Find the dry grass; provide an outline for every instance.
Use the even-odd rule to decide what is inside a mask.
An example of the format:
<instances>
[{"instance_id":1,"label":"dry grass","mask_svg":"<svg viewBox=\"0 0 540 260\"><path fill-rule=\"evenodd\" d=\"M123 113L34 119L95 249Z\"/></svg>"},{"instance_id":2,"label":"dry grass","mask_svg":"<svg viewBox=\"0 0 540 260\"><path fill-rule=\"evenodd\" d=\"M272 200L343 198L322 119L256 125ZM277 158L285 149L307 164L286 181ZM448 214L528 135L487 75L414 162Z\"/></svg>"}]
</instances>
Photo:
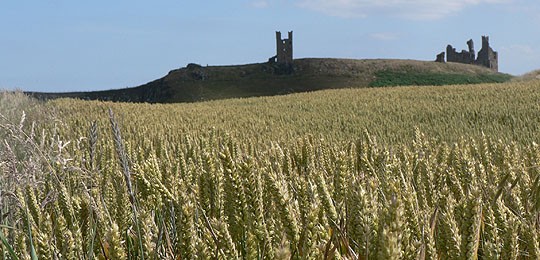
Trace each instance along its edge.
<instances>
[{"instance_id":1,"label":"dry grass","mask_svg":"<svg viewBox=\"0 0 540 260\"><path fill-rule=\"evenodd\" d=\"M531 72L530 72L518 77L514 78L514 81L525 81L536 80L540 80L540 70L536 70Z\"/></svg>"}]
</instances>

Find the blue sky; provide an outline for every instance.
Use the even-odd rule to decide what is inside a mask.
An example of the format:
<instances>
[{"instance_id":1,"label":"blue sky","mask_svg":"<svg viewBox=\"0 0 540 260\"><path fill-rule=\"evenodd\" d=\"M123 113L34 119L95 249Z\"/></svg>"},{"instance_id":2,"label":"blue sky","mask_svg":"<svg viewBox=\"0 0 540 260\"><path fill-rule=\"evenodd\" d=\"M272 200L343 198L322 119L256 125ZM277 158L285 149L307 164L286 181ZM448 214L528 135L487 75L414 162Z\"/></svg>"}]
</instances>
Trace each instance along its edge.
<instances>
[{"instance_id":1,"label":"blue sky","mask_svg":"<svg viewBox=\"0 0 540 260\"><path fill-rule=\"evenodd\" d=\"M205 65L230 65L263 62L275 54L275 31L294 31L294 58L317 57L350 58L386 58L434 60L436 54L445 50L447 43L459 49L467 49L466 40L473 38L477 52L481 46L481 35L489 35L491 45L499 54L499 69L503 72L518 75L540 68L540 0L277 0L213 0L199 1L165 0L145 1L137 0L93 1L71 0L0 0L0 89L20 89L30 91L83 91L133 87L167 75L168 71L194 63Z\"/></svg>"}]
</instances>

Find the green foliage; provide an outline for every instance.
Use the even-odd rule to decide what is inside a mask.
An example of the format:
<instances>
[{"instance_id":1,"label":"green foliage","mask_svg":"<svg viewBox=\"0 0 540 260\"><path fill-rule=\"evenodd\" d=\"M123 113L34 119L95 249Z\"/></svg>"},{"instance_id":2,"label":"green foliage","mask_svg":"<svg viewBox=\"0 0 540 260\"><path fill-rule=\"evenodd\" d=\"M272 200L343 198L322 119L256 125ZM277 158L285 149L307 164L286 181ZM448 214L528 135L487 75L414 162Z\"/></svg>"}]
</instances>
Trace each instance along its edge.
<instances>
[{"instance_id":1,"label":"green foliage","mask_svg":"<svg viewBox=\"0 0 540 260\"><path fill-rule=\"evenodd\" d=\"M419 86L435 86L450 85L469 84L492 83L501 83L506 82L512 79L512 76L507 74L466 74L444 73L422 72L413 71L403 72L399 72L386 70L375 73L377 79L369 84L370 87L406 86L414 85Z\"/></svg>"},{"instance_id":2,"label":"green foliage","mask_svg":"<svg viewBox=\"0 0 540 260\"><path fill-rule=\"evenodd\" d=\"M17 260L19 259L16 254L13 248L9 243L5 237L2 229L7 228L11 228L6 226L0 225L0 239L2 243L2 247L0 247L1 248L5 248L6 251L5 255L9 255L13 260ZM0 250L0 252L3 252L3 250Z\"/></svg>"}]
</instances>

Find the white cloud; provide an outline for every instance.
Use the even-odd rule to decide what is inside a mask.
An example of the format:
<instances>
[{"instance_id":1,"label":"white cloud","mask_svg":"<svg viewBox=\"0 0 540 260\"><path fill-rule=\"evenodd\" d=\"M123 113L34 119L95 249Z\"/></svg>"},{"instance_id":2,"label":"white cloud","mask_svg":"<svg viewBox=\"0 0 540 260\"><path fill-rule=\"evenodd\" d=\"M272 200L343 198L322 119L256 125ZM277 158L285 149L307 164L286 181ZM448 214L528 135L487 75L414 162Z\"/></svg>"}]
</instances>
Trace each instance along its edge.
<instances>
[{"instance_id":1,"label":"white cloud","mask_svg":"<svg viewBox=\"0 0 540 260\"><path fill-rule=\"evenodd\" d=\"M400 38L400 33L388 32L376 32L378 33L373 33L369 35L372 39L383 41L391 41L396 40Z\"/></svg>"},{"instance_id":2,"label":"white cloud","mask_svg":"<svg viewBox=\"0 0 540 260\"><path fill-rule=\"evenodd\" d=\"M451 15L460 11L467 7L482 4L489 4L508 3L514 0L448 0L444 1L436 0L299 0L298 5L301 7L321 12L328 15L351 18L358 17L364 17L374 15L392 16L415 20L430 20L439 19Z\"/></svg>"},{"instance_id":3,"label":"white cloud","mask_svg":"<svg viewBox=\"0 0 540 260\"><path fill-rule=\"evenodd\" d=\"M517 56L525 60L537 60L540 56L540 50L533 47L529 45L521 44L513 44L515 45L506 46L501 48L501 51L505 53L510 53L515 56Z\"/></svg>"},{"instance_id":4,"label":"white cloud","mask_svg":"<svg viewBox=\"0 0 540 260\"><path fill-rule=\"evenodd\" d=\"M255 0L257 1L252 1L250 2L250 6L254 7L255 8L260 8L260 9L269 7L269 2L265 0Z\"/></svg>"}]
</instances>

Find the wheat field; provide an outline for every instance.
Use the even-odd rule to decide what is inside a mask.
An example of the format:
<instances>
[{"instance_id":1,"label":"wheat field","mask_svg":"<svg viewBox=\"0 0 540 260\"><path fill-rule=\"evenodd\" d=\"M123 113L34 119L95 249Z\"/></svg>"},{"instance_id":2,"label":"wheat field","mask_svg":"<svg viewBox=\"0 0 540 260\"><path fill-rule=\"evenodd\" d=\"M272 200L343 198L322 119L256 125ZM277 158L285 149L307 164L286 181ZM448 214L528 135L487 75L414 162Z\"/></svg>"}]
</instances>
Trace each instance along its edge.
<instances>
[{"instance_id":1,"label":"wheat field","mask_svg":"<svg viewBox=\"0 0 540 260\"><path fill-rule=\"evenodd\" d=\"M283 96L229 100L186 104L131 104L63 99L41 103L18 93L1 93L0 98L0 217L0 259L540 259L540 154L538 125L540 120L540 81L467 86L409 87L333 90Z\"/></svg>"}]
</instances>

